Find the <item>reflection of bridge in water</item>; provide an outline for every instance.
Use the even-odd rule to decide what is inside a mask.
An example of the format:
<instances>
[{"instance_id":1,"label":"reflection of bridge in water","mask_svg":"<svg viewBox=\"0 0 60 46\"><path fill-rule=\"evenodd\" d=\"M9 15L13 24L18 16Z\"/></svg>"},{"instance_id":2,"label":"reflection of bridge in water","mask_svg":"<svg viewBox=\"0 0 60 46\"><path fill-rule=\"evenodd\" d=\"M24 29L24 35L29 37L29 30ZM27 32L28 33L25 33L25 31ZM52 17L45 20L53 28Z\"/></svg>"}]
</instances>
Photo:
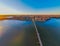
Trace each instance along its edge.
<instances>
[{"instance_id":1,"label":"reflection of bridge in water","mask_svg":"<svg viewBox=\"0 0 60 46\"><path fill-rule=\"evenodd\" d=\"M34 46L44 46L42 44L37 27L36 27L35 21L45 21L45 20L48 20L49 18L59 18L60 17L60 15L38 15L36 16L36 15L20 15L20 16L17 16L17 15L10 15L8 16L7 14L6 16L1 16L0 20L32 20L33 25L32 25L35 28L35 31L32 34L30 34L30 36L27 36L30 37L31 39L28 40L31 40L32 39L33 42L32 42L32 45L34 43L35 45ZM33 37L32 37L33 34ZM30 33L31 33L31 32ZM28 35L28 34L27 34Z\"/></svg>"}]
</instances>

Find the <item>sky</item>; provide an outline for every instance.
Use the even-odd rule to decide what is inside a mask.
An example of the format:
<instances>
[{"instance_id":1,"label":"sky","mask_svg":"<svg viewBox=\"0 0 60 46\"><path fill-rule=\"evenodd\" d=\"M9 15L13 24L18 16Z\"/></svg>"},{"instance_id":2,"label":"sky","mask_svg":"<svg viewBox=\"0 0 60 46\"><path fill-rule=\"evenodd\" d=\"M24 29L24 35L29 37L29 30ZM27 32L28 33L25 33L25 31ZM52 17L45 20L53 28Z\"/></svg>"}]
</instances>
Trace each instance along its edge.
<instances>
[{"instance_id":1,"label":"sky","mask_svg":"<svg viewBox=\"0 0 60 46\"><path fill-rule=\"evenodd\" d=\"M60 0L0 0L0 14L60 14Z\"/></svg>"}]
</instances>

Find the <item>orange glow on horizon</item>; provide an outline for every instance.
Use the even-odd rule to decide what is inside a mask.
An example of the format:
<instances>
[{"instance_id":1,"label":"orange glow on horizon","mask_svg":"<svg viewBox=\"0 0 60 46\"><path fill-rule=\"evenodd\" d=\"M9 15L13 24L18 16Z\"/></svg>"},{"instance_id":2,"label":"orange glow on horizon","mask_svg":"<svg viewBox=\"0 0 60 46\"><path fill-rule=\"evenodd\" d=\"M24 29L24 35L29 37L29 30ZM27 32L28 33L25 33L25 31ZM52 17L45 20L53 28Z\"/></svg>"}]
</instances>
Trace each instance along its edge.
<instances>
[{"instance_id":1,"label":"orange glow on horizon","mask_svg":"<svg viewBox=\"0 0 60 46\"><path fill-rule=\"evenodd\" d=\"M0 20L2 20L6 18L5 16L0 16Z\"/></svg>"},{"instance_id":2,"label":"orange glow on horizon","mask_svg":"<svg viewBox=\"0 0 60 46\"><path fill-rule=\"evenodd\" d=\"M7 19L5 18L9 15L4 16L6 15L0 15L0 20L2 20Z\"/></svg>"},{"instance_id":3,"label":"orange glow on horizon","mask_svg":"<svg viewBox=\"0 0 60 46\"><path fill-rule=\"evenodd\" d=\"M33 16L31 17L36 16L34 17L39 16L43 18L46 17L50 18L51 17L58 17L56 18L60 17L60 15L48 15L44 14L46 15L43 15L39 14L41 15L37 14L34 15L30 14L32 15L24 14L19 14L21 15L17 14L18 15L14 14L6 14L8 15L4 14L6 15L0 15L0 20L10 19L6 17L13 16L14 17L15 16L29 16L29 17ZM15 18L11 18L13 19ZM23 18L24 18L25 17L23 17Z\"/></svg>"}]
</instances>

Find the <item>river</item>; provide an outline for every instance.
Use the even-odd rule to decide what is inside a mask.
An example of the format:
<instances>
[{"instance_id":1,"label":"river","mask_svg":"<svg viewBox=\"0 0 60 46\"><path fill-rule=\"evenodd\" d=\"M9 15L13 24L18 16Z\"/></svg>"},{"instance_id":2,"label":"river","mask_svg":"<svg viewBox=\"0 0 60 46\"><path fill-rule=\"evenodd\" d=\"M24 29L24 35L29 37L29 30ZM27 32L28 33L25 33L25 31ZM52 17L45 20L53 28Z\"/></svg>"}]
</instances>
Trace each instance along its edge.
<instances>
[{"instance_id":1,"label":"river","mask_svg":"<svg viewBox=\"0 0 60 46\"><path fill-rule=\"evenodd\" d=\"M28 21L14 20L2 20L4 21L0 21L0 46L39 46L39 42L37 38L36 32L34 31L36 31L34 25L32 21ZM59 46L60 44L60 19L51 18L51 19L44 22L36 21L35 22L36 25L38 30L39 34L40 35L43 46Z\"/></svg>"}]
</instances>

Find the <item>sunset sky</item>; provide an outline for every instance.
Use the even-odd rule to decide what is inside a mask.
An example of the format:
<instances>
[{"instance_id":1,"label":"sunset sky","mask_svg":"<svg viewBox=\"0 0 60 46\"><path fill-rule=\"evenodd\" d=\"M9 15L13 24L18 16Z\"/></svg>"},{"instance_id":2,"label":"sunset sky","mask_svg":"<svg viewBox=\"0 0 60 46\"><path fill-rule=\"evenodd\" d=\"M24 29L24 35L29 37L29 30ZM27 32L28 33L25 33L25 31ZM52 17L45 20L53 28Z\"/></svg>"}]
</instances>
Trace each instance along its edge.
<instances>
[{"instance_id":1,"label":"sunset sky","mask_svg":"<svg viewBox=\"0 0 60 46\"><path fill-rule=\"evenodd\" d=\"M0 14L60 14L60 0L0 0Z\"/></svg>"}]
</instances>

